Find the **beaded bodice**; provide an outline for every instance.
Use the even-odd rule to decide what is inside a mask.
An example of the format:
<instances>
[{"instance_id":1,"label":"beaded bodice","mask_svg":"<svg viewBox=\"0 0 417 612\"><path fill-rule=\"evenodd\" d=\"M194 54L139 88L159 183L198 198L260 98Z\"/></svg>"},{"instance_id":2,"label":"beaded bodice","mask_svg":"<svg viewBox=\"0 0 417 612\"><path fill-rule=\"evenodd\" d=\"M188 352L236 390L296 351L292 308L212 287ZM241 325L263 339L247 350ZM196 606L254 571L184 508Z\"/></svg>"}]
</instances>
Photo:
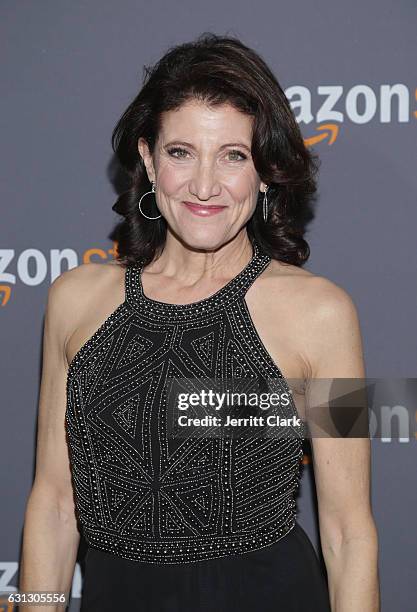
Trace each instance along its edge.
<instances>
[{"instance_id":1,"label":"beaded bodice","mask_svg":"<svg viewBox=\"0 0 417 612\"><path fill-rule=\"evenodd\" d=\"M271 259L254 241L253 257L245 268L219 291L205 299L186 305L167 304L149 298L144 294L141 278L142 266L139 261L125 269L125 299L81 348L71 362L68 369L66 423L77 515L87 543L91 546L128 559L156 563L185 563L247 552L275 542L291 530L296 521L296 492L302 455L302 434L276 436L213 436L195 435L195 430L177 437L170 435L167 424L167 383L174 379L236 379L241 377L275 381L275 389L289 390L288 384L264 346L254 326L244 297L249 287L268 265ZM292 397L285 416L297 416Z\"/></svg>"}]
</instances>

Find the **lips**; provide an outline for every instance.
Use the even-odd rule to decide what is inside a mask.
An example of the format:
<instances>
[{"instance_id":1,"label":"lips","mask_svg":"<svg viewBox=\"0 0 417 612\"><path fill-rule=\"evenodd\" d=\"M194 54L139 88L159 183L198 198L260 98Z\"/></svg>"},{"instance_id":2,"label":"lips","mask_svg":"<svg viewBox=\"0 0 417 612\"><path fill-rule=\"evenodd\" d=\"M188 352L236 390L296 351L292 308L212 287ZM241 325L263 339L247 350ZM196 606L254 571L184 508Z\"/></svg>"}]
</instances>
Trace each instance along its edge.
<instances>
[{"instance_id":1,"label":"lips","mask_svg":"<svg viewBox=\"0 0 417 612\"><path fill-rule=\"evenodd\" d=\"M197 203L185 201L183 203L190 206L197 206L201 208L209 209L220 208L225 208L225 206L217 205L205 205Z\"/></svg>"},{"instance_id":2,"label":"lips","mask_svg":"<svg viewBox=\"0 0 417 612\"><path fill-rule=\"evenodd\" d=\"M193 213L200 216L208 216L219 213L226 208L225 206L209 205L204 205L193 203L194 202L183 201L183 203L188 210Z\"/></svg>"}]
</instances>

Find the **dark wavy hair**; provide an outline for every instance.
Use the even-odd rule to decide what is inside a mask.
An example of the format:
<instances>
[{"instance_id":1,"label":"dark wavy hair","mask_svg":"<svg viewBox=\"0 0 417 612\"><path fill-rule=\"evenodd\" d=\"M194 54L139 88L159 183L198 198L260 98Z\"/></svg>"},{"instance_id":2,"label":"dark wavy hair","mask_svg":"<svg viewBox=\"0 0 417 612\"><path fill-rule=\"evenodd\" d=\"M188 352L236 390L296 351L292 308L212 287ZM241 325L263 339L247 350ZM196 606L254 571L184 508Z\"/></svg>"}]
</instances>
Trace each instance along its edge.
<instances>
[{"instance_id":1,"label":"dark wavy hair","mask_svg":"<svg viewBox=\"0 0 417 612\"><path fill-rule=\"evenodd\" d=\"M142 88L120 118L112 134L112 148L129 179L129 188L120 195L112 209L125 218L116 231L118 261L128 265L140 259L146 265L162 252L166 239L167 223L163 216L155 220L149 220L141 215L138 206L139 198L151 188L143 161L138 151L138 141L140 137L146 138L151 154L157 140L162 112L176 109L189 100L196 99L212 106L228 103L240 111L254 117L251 155L260 179L269 185L268 193L269 215L265 224L262 214L263 193L259 192L258 204L246 227L249 239L257 241L272 258L298 266L306 262L311 252L304 236L303 220L311 198L317 190L315 177L320 164L317 155L306 148L298 124L283 90L264 60L253 50L244 45L239 39L205 32L194 41L171 47L153 67L145 66ZM158 210L155 204L148 216L157 216Z\"/></svg>"}]
</instances>

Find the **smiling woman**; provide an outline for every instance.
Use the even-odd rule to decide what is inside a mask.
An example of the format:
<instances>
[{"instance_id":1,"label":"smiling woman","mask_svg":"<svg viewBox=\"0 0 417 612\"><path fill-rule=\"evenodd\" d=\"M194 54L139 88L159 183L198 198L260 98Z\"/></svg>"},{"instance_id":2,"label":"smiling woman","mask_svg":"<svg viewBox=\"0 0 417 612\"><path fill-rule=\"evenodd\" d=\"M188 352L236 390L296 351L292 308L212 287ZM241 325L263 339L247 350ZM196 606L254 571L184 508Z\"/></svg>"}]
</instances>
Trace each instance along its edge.
<instances>
[{"instance_id":1,"label":"smiling woman","mask_svg":"<svg viewBox=\"0 0 417 612\"><path fill-rule=\"evenodd\" d=\"M139 139L139 151L145 163L148 176L158 176L156 191L160 211L167 224L167 232L175 231L178 236L182 233L194 237L193 248L216 248L232 238L249 219L253 212L253 208L259 186L259 178L250 155L244 153L251 141L252 119L229 104L224 104L211 108L204 103L196 101L185 102L178 110L164 112L156 145L152 154L144 137ZM229 143L230 138L239 133L248 144ZM177 134L186 135L189 142L182 141L182 146L172 144ZM207 218L217 216L210 225L201 225L201 221L195 220L195 216Z\"/></svg>"},{"instance_id":2,"label":"smiling woman","mask_svg":"<svg viewBox=\"0 0 417 612\"><path fill-rule=\"evenodd\" d=\"M118 235L118 249L120 260L126 263L142 259L147 265L160 255L170 234L179 224L185 221L198 235L188 233L187 245L196 249L217 248L232 238L239 224L246 224L248 239L254 238L277 260L299 266L309 258L309 248L303 236L303 226L310 201L316 190L315 176L319 165L318 157L306 148L296 120L281 86L261 57L238 40L209 34L192 43L186 43L173 48L152 68L147 68L143 86L116 125L112 139L114 151L132 180L130 188L119 197L112 209L127 218ZM197 204L200 218L214 212L209 206L223 206L222 212L213 216L209 242L204 234L199 238L200 222L190 213L195 212ZM151 181L155 182L155 196L146 196L142 216L137 204L144 194L150 194ZM192 206L184 209L184 202L189 202Z\"/></svg>"},{"instance_id":3,"label":"smiling woman","mask_svg":"<svg viewBox=\"0 0 417 612\"><path fill-rule=\"evenodd\" d=\"M324 557L329 580L329 589L311 542L295 518L306 424L291 395L289 378L302 390L312 377L363 377L360 330L353 302L342 288L301 268L310 254L302 223L316 188L317 160L304 145L298 125L280 85L261 57L237 39L205 34L193 42L173 47L147 74L141 90L120 119L113 133L113 147L131 182L112 208L125 217L119 229L117 261L109 265L85 264L62 274L52 285L48 299L44 370L41 394L37 469L25 530L23 591L51 584L57 591L70 589L80 529L88 544L81 608L85 612L119 609L146 612L230 612L291 610L373 612L377 611L376 536L369 501L369 440L312 440ZM181 391L210 392L218 383L244 383L264 398L265 388L290 399L271 408L264 423L256 405L239 406L237 427L218 428L203 401L187 410L191 427L172 428L175 406L171 388L175 382ZM35 574L32 570L39 558L31 553L35 539L45 563ZM47 544L39 544L38 532L49 532ZM37 585L29 577L41 575Z\"/></svg>"}]
</instances>

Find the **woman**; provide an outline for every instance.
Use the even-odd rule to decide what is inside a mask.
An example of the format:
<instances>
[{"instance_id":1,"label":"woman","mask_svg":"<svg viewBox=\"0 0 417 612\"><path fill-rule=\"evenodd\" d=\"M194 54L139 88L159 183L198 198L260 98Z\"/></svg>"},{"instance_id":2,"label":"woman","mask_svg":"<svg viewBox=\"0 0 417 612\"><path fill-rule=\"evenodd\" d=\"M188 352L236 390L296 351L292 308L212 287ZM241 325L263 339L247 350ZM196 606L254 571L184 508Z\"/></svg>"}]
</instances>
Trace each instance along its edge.
<instances>
[{"instance_id":1,"label":"woman","mask_svg":"<svg viewBox=\"0 0 417 612\"><path fill-rule=\"evenodd\" d=\"M131 188L119 198L113 209L125 217L118 234L118 256L112 265L86 264L62 274L52 285L48 295L36 478L28 503L24 533L23 590L38 589L70 590L79 539L76 517L88 544L81 609L89 612L115 609L149 611L291 610L369 612L378 610L377 537L369 500L369 439L312 438L322 548L328 576L328 589L310 540L296 521L295 494L299 483L303 430L294 425L283 435L225 434L210 426L201 433L193 419L187 431L171 430L173 410L167 383L192 381L194 391L200 381L238 380L275 381L283 392L289 379L305 382L314 378L364 377L359 323L354 305L344 289L301 268L310 253L300 225L316 187L314 176L317 167L313 155L307 150L284 92L260 56L236 39L204 34L197 41L172 48L147 74L142 89L120 119L113 135L113 148L131 179ZM292 401L280 415L298 417ZM187 416L203 416L196 410Z\"/></svg>"}]
</instances>

